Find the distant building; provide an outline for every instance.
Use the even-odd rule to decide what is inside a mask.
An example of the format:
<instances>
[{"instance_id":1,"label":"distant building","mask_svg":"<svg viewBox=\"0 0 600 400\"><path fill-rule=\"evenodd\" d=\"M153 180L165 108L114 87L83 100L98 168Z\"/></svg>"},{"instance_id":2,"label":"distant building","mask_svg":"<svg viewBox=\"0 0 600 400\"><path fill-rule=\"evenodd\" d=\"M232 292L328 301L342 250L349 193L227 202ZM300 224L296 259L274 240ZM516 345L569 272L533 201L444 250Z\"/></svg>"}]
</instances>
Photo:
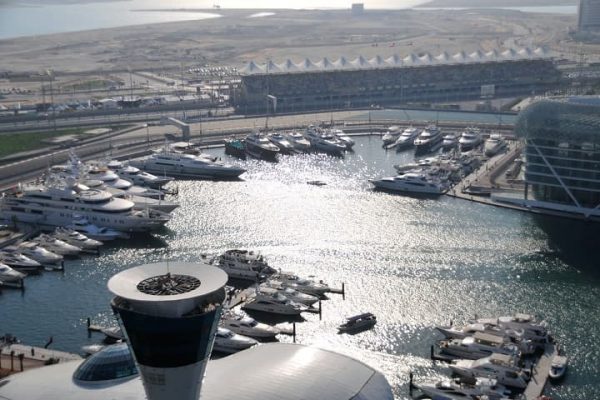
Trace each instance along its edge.
<instances>
[{"instance_id":1,"label":"distant building","mask_svg":"<svg viewBox=\"0 0 600 400\"><path fill-rule=\"evenodd\" d=\"M589 31L600 30L600 0L580 0L578 14L578 27L579 31Z\"/></svg>"},{"instance_id":2,"label":"distant building","mask_svg":"<svg viewBox=\"0 0 600 400\"><path fill-rule=\"evenodd\" d=\"M364 12L364 4L362 3L353 3L351 7L352 15L362 15Z\"/></svg>"},{"instance_id":3,"label":"distant building","mask_svg":"<svg viewBox=\"0 0 600 400\"><path fill-rule=\"evenodd\" d=\"M550 212L554 211L571 214L587 219L600 220L600 104L578 104L573 102L544 100L534 103L522 111L517 121L515 131L526 140L525 160L525 195L521 205Z\"/></svg>"}]
</instances>

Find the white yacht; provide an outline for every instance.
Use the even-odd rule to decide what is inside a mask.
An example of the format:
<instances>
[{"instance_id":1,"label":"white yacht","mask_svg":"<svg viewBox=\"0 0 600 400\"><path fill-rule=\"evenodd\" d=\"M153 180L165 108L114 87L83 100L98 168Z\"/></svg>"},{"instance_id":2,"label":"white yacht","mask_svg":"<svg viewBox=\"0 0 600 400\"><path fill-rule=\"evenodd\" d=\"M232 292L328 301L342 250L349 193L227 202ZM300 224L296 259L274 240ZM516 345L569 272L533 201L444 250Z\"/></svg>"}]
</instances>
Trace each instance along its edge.
<instances>
[{"instance_id":1,"label":"white yacht","mask_svg":"<svg viewBox=\"0 0 600 400\"><path fill-rule=\"evenodd\" d=\"M279 148L280 154L291 154L295 152L294 145L289 141L287 137L280 133L272 133L267 136L269 140Z\"/></svg>"},{"instance_id":2,"label":"white yacht","mask_svg":"<svg viewBox=\"0 0 600 400\"><path fill-rule=\"evenodd\" d=\"M213 351L224 353L231 354L256 346L258 343L255 339L235 333L228 329L218 326L213 346Z\"/></svg>"},{"instance_id":3,"label":"white yacht","mask_svg":"<svg viewBox=\"0 0 600 400\"><path fill-rule=\"evenodd\" d=\"M310 306L311 306L320 300L317 296L316 296L301 292L297 290L292 288L274 284L271 282L265 282L258 287L258 292L269 295L281 294L292 301Z\"/></svg>"},{"instance_id":4,"label":"white yacht","mask_svg":"<svg viewBox=\"0 0 600 400\"><path fill-rule=\"evenodd\" d=\"M313 280L300 277L294 274L288 273L280 273L273 276L268 280L273 284L292 288L300 292L322 297L326 293L331 291L330 287L322 281L317 282Z\"/></svg>"},{"instance_id":5,"label":"white yacht","mask_svg":"<svg viewBox=\"0 0 600 400\"><path fill-rule=\"evenodd\" d=\"M449 366L452 371L459 376L469 379L473 379L482 377L494 379L500 384L520 389L525 389L530 379L530 374L517 366L517 358L508 355L496 354L476 360L453 360Z\"/></svg>"},{"instance_id":6,"label":"white yacht","mask_svg":"<svg viewBox=\"0 0 600 400\"><path fill-rule=\"evenodd\" d=\"M182 141L180 142L176 142L169 144L165 144L169 151L174 152L182 154L188 154L211 160L212 161L216 161L217 157L213 155L206 153L202 153L198 146L191 142Z\"/></svg>"},{"instance_id":7,"label":"white yacht","mask_svg":"<svg viewBox=\"0 0 600 400\"><path fill-rule=\"evenodd\" d=\"M121 179L118 174L107 168L97 165L89 165L85 172L86 178L93 180L97 180L102 182L108 187L128 191L133 187L132 183L124 179Z\"/></svg>"},{"instance_id":8,"label":"white yacht","mask_svg":"<svg viewBox=\"0 0 600 400\"><path fill-rule=\"evenodd\" d=\"M510 342L501 337L484 333L477 332L473 336L469 336L463 339L444 339L439 341L439 347L442 354L464 359L477 359L487 357L494 353L503 354L514 356L519 356L521 353L518 345Z\"/></svg>"},{"instance_id":9,"label":"white yacht","mask_svg":"<svg viewBox=\"0 0 600 400\"><path fill-rule=\"evenodd\" d=\"M400 135L394 143L394 147L399 151L405 149L414 145L414 141L419 134L419 130L412 126L405 128Z\"/></svg>"},{"instance_id":10,"label":"white yacht","mask_svg":"<svg viewBox=\"0 0 600 400\"><path fill-rule=\"evenodd\" d=\"M21 281L26 275L20 272L16 271L7 265L0 262L0 283L11 283Z\"/></svg>"},{"instance_id":11,"label":"white yacht","mask_svg":"<svg viewBox=\"0 0 600 400\"><path fill-rule=\"evenodd\" d=\"M335 138L334 134L329 130L323 130L312 125L307 128L305 132L305 136L309 141L314 149L318 151L335 154L342 154L346 149L346 145L339 140Z\"/></svg>"},{"instance_id":12,"label":"white yacht","mask_svg":"<svg viewBox=\"0 0 600 400\"><path fill-rule=\"evenodd\" d=\"M112 160L106 163L106 166L115 172L121 177L131 182L136 185L145 186L156 189L158 189L175 179L172 177L160 177L141 170L128 164L116 160Z\"/></svg>"},{"instance_id":13,"label":"white yacht","mask_svg":"<svg viewBox=\"0 0 600 400\"><path fill-rule=\"evenodd\" d=\"M473 336L478 333L495 336L501 339L505 342L509 341L516 344L523 355L531 354L536 351L536 346L529 340L523 337L523 332L510 329L506 329L489 324L475 323L470 323L461 328L436 326L436 329L442 333L447 339L464 339L468 337Z\"/></svg>"},{"instance_id":14,"label":"white yacht","mask_svg":"<svg viewBox=\"0 0 600 400\"><path fill-rule=\"evenodd\" d=\"M390 145L396 142L399 137L401 134L401 128L398 126L390 126L382 137L383 145L386 146Z\"/></svg>"},{"instance_id":15,"label":"white yacht","mask_svg":"<svg viewBox=\"0 0 600 400\"><path fill-rule=\"evenodd\" d=\"M460 381L459 379L442 381L432 384L425 383L421 384L413 384L414 388L420 390L424 395L429 396L434 399L457 400L479 399L496 400L510 400L512 393L504 386L499 384L495 379L483 378L476 378L474 384L467 384Z\"/></svg>"},{"instance_id":16,"label":"white yacht","mask_svg":"<svg viewBox=\"0 0 600 400\"><path fill-rule=\"evenodd\" d=\"M83 234L75 230L69 228L63 227L58 227L53 231L53 236L60 240L64 241L69 244L73 245L80 248L84 250L95 250L102 246L103 242L93 239L89 238Z\"/></svg>"},{"instance_id":17,"label":"white yacht","mask_svg":"<svg viewBox=\"0 0 600 400\"><path fill-rule=\"evenodd\" d=\"M286 134L286 136L292 144L297 151L303 152L307 152L311 150L311 145L309 141L300 133L296 131L293 131Z\"/></svg>"},{"instance_id":18,"label":"white yacht","mask_svg":"<svg viewBox=\"0 0 600 400\"><path fill-rule=\"evenodd\" d=\"M337 139L346 146L346 150L352 150L353 146L355 145L355 141L342 130L340 129L332 129L332 133L333 133L335 138Z\"/></svg>"},{"instance_id":19,"label":"white yacht","mask_svg":"<svg viewBox=\"0 0 600 400\"><path fill-rule=\"evenodd\" d=\"M66 228L75 230L84 234L91 239L102 241L111 241L119 238L123 239L127 239L130 237L127 233L104 227L100 227L94 224L92 224L85 218L79 215L75 215L70 225L67 225Z\"/></svg>"},{"instance_id":20,"label":"white yacht","mask_svg":"<svg viewBox=\"0 0 600 400\"><path fill-rule=\"evenodd\" d=\"M228 250L218 257L218 263L214 265L218 267L226 272L230 278L244 280L259 281L276 272L273 268L269 267L261 255L252 251L233 249L235 250Z\"/></svg>"},{"instance_id":21,"label":"white yacht","mask_svg":"<svg viewBox=\"0 0 600 400\"><path fill-rule=\"evenodd\" d=\"M458 145L458 139L456 135L452 133L450 133L443 136L442 145L442 149L446 151L450 150L454 148Z\"/></svg>"},{"instance_id":22,"label":"white yacht","mask_svg":"<svg viewBox=\"0 0 600 400\"><path fill-rule=\"evenodd\" d=\"M245 169L237 167L217 161L213 161L207 158L202 157L189 154L185 154L164 150L161 152L155 153L143 159L131 160L129 164L151 173L166 174L180 178L203 179L235 179L245 172Z\"/></svg>"},{"instance_id":23,"label":"white yacht","mask_svg":"<svg viewBox=\"0 0 600 400\"><path fill-rule=\"evenodd\" d=\"M0 210L3 218L8 220L36 224L45 227L67 226L71 224L74 217L78 215L99 226L116 229L120 231L136 231L141 232L158 229L170 220L170 215L149 209L141 210L134 210L134 203L127 200L115 198L109 192L91 189L72 180L48 178L46 185L37 185L26 187L21 190L3 197L0 201Z\"/></svg>"},{"instance_id":24,"label":"white yacht","mask_svg":"<svg viewBox=\"0 0 600 400\"><path fill-rule=\"evenodd\" d=\"M231 313L227 313L222 315L221 322L221 326L241 335L261 339L273 339L280 333L279 329L273 326L258 322L252 318L249 317Z\"/></svg>"},{"instance_id":25,"label":"white yacht","mask_svg":"<svg viewBox=\"0 0 600 400\"><path fill-rule=\"evenodd\" d=\"M514 330L520 332L524 338L540 344L548 343L552 340L545 321L538 321L535 316L528 314L518 313L513 316L502 316L498 318L482 319L475 320L476 322L499 326L501 328Z\"/></svg>"},{"instance_id":26,"label":"white yacht","mask_svg":"<svg viewBox=\"0 0 600 400\"><path fill-rule=\"evenodd\" d=\"M31 240L31 241L48 250L54 253L64 256L71 256L73 257L79 255L82 249L46 234L41 234Z\"/></svg>"},{"instance_id":27,"label":"white yacht","mask_svg":"<svg viewBox=\"0 0 600 400\"><path fill-rule=\"evenodd\" d=\"M438 151L442 145L443 137L444 136L441 130L435 125L430 125L423 129L418 136L413 142L415 146L417 154L423 154Z\"/></svg>"},{"instance_id":28,"label":"white yacht","mask_svg":"<svg viewBox=\"0 0 600 400\"><path fill-rule=\"evenodd\" d=\"M144 209L148 208L166 213L170 213L180 206L175 202L153 197L146 197L132 194L128 191L105 186L103 182L98 180L87 180L82 183L91 189L102 190L109 192L116 198L128 200L134 203L136 209Z\"/></svg>"},{"instance_id":29,"label":"white yacht","mask_svg":"<svg viewBox=\"0 0 600 400\"><path fill-rule=\"evenodd\" d=\"M375 315L371 313L365 313L347 318L345 322L338 327L339 333L357 333L374 327L377 322Z\"/></svg>"},{"instance_id":30,"label":"white yacht","mask_svg":"<svg viewBox=\"0 0 600 400\"><path fill-rule=\"evenodd\" d=\"M3 251L10 252L19 253L43 265L53 265L58 264L62 262L64 258L60 255L47 250L35 243L29 241L25 241L14 245L3 248Z\"/></svg>"},{"instance_id":31,"label":"white yacht","mask_svg":"<svg viewBox=\"0 0 600 400\"><path fill-rule=\"evenodd\" d=\"M447 183L442 181L433 179L423 173L411 172L407 172L407 173L393 177L387 177L376 180L369 180L376 188L397 192L421 194L440 195L445 193L448 189Z\"/></svg>"},{"instance_id":32,"label":"white yacht","mask_svg":"<svg viewBox=\"0 0 600 400\"><path fill-rule=\"evenodd\" d=\"M506 147L506 143L502 135L495 133L496 134L491 134L489 138L484 142L484 152L485 156L489 157L493 157Z\"/></svg>"},{"instance_id":33,"label":"white yacht","mask_svg":"<svg viewBox=\"0 0 600 400\"><path fill-rule=\"evenodd\" d=\"M273 295L261 294L259 293L242 306L242 309L247 310L261 311L261 312L284 315L298 315L303 312L308 310L308 306L298 303L293 302L280 294Z\"/></svg>"},{"instance_id":34,"label":"white yacht","mask_svg":"<svg viewBox=\"0 0 600 400\"><path fill-rule=\"evenodd\" d=\"M260 132L253 132L245 138L246 149L246 153L252 157L269 161L277 161L277 155L280 153L280 149L274 144L265 136L261 135Z\"/></svg>"},{"instance_id":35,"label":"white yacht","mask_svg":"<svg viewBox=\"0 0 600 400\"><path fill-rule=\"evenodd\" d=\"M461 151L467 151L472 150L477 147L482 143L482 138L481 134L479 130L475 128L467 128L461 135L459 139L459 144Z\"/></svg>"},{"instance_id":36,"label":"white yacht","mask_svg":"<svg viewBox=\"0 0 600 400\"><path fill-rule=\"evenodd\" d=\"M18 252L2 249L0 252L0 263L5 264L13 268L21 271L30 272L36 271L40 269L41 265L40 263Z\"/></svg>"}]
</instances>

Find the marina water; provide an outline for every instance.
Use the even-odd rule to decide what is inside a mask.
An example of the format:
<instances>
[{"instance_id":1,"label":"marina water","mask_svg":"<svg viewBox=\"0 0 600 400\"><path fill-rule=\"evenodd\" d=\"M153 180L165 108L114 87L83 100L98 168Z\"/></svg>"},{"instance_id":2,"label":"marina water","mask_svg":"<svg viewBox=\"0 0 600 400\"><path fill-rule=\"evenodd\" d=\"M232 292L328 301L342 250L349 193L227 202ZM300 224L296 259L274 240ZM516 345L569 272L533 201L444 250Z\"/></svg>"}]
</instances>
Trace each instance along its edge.
<instances>
[{"instance_id":1,"label":"marina water","mask_svg":"<svg viewBox=\"0 0 600 400\"><path fill-rule=\"evenodd\" d=\"M442 364L434 365L429 359L429 347L438 337L434 325L463 322L470 318L530 311L546 319L570 359L569 370L563 385L550 388L555 399L584 400L600 398L600 312L600 274L596 264L600 229L594 225L537 216L451 198L423 199L373 192L366 179L393 174L393 164L409 162L414 158L411 151L400 153L383 151L379 136L357 138L356 151L341 159L323 155L302 155L282 157L280 163L230 160L249 169L241 182L178 181L180 205L164 232L104 246L100 256L67 261L64 273L44 273L27 279L25 292L5 290L0 297L0 332L14 334L27 344L42 345L53 335L52 348L78 352L82 345L101 341L97 333L89 339L85 326L86 317L105 325L114 324L106 282L115 273L135 265L166 260L198 261L202 253L215 254L230 248L247 248L261 251L273 267L318 277L337 287L346 282L346 301L336 294L323 303L323 320L310 313L298 327L298 341L351 355L384 372L400 399L408 398L408 373L413 371L417 380L441 378L449 374ZM353 336L337 334L337 326L344 317L370 311L380 320L373 330ZM321 188L305 184L312 179L329 183ZM226 159L221 148L211 151Z\"/></svg>"}]
</instances>

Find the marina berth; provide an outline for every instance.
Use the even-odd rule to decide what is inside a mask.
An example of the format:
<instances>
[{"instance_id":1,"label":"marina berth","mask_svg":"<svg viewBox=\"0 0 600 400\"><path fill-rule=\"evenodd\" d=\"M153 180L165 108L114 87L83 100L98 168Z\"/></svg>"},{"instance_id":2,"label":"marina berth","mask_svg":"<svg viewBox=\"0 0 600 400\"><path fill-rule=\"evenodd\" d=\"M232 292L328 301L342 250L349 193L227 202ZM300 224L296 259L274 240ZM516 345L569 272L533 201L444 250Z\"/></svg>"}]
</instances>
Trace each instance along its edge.
<instances>
[{"instance_id":1,"label":"marina berth","mask_svg":"<svg viewBox=\"0 0 600 400\"><path fill-rule=\"evenodd\" d=\"M218 326L213 346L213 351L229 354L232 354L240 351L245 350L257 345L258 343L255 339L239 334L235 333L228 329Z\"/></svg>"},{"instance_id":2,"label":"marina berth","mask_svg":"<svg viewBox=\"0 0 600 400\"><path fill-rule=\"evenodd\" d=\"M500 384L514 388L521 389L525 389L531 377L529 372L518 367L518 361L516 357L502 354L492 354L490 356L475 360L453 360L449 366L452 372L463 378L474 379L482 377L494 379Z\"/></svg>"},{"instance_id":3,"label":"marina berth","mask_svg":"<svg viewBox=\"0 0 600 400\"><path fill-rule=\"evenodd\" d=\"M258 339L273 339L280 333L279 329L273 326L258 322L252 318L231 312L227 313L224 313L221 319L220 324L221 326L241 335L242 335Z\"/></svg>"},{"instance_id":4,"label":"marina berth","mask_svg":"<svg viewBox=\"0 0 600 400\"><path fill-rule=\"evenodd\" d=\"M4 196L0 201L0 211L6 220L28 223L51 229L58 226L70 226L76 216L80 216L99 226L130 232L145 232L155 230L165 225L170 219L169 215L156 210L134 210L135 204L127 200L116 198L110 193L106 191L92 189L73 180L50 176L43 185L26 186L22 190Z\"/></svg>"},{"instance_id":5,"label":"marina berth","mask_svg":"<svg viewBox=\"0 0 600 400\"><path fill-rule=\"evenodd\" d=\"M269 161L276 161L279 153L280 155L280 149L274 144L265 136L264 136L259 132L253 132L245 138L246 149L246 153L250 156L254 158Z\"/></svg>"}]
</instances>

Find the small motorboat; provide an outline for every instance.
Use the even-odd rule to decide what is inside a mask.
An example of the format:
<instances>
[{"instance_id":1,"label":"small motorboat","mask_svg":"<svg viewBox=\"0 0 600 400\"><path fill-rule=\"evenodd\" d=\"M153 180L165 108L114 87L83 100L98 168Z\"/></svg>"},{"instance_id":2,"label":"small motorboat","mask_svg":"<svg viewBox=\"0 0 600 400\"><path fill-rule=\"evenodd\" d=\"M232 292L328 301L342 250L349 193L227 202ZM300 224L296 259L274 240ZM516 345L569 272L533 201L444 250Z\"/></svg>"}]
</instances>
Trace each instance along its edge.
<instances>
[{"instance_id":1,"label":"small motorboat","mask_svg":"<svg viewBox=\"0 0 600 400\"><path fill-rule=\"evenodd\" d=\"M555 381L559 380L564 377L567 367L567 357L562 355L555 355L552 360L551 367L549 373L549 378Z\"/></svg>"},{"instance_id":2,"label":"small motorboat","mask_svg":"<svg viewBox=\"0 0 600 400\"><path fill-rule=\"evenodd\" d=\"M377 321L375 316L371 313L365 313L358 315L347 318L345 322L338 327L339 333L350 333L352 334L364 331L370 329L375 325Z\"/></svg>"},{"instance_id":3,"label":"small motorboat","mask_svg":"<svg viewBox=\"0 0 600 400\"><path fill-rule=\"evenodd\" d=\"M244 139L238 139L232 138L230 139L226 139L224 143L225 143L225 153L232 156L242 159L246 159L246 145Z\"/></svg>"},{"instance_id":4,"label":"small motorboat","mask_svg":"<svg viewBox=\"0 0 600 400\"><path fill-rule=\"evenodd\" d=\"M327 185L327 183L323 181L319 180L310 180L312 181L307 181L307 184L315 186L323 186Z\"/></svg>"}]
</instances>

